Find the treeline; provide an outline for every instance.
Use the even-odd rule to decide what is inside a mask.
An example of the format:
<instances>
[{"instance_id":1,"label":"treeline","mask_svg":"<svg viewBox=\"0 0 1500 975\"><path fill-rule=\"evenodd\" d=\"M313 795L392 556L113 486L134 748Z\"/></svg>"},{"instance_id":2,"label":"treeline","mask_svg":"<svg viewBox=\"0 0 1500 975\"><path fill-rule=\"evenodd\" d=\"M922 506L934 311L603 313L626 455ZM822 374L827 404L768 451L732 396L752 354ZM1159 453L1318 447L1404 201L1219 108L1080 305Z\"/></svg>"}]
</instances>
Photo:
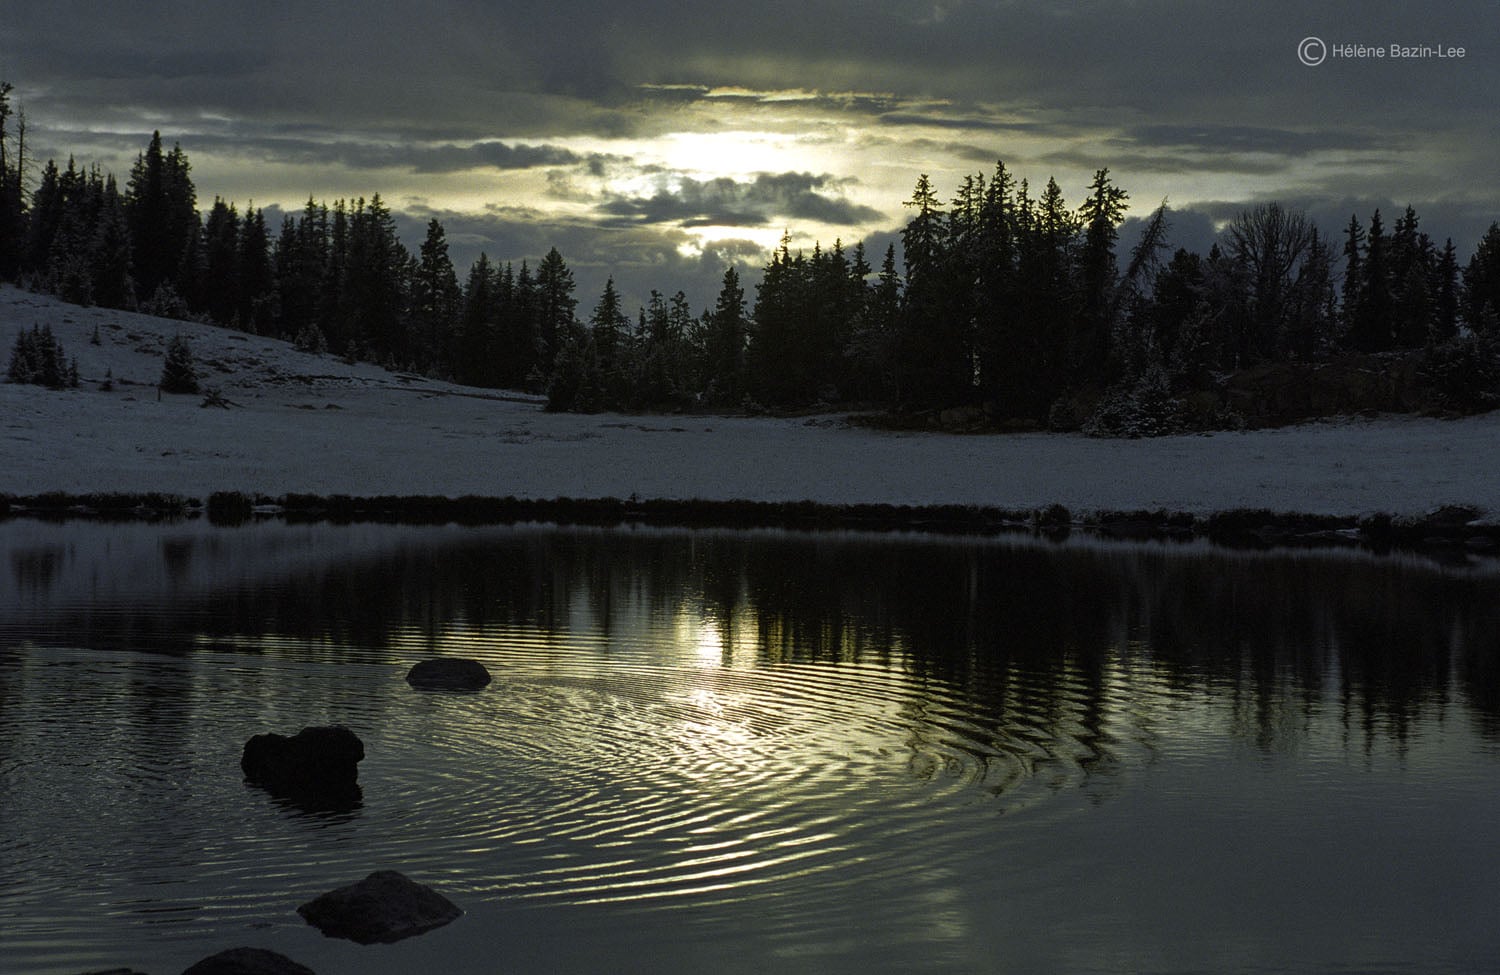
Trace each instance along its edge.
<instances>
[{"instance_id":1,"label":"treeline","mask_svg":"<svg viewBox=\"0 0 1500 975\"><path fill-rule=\"evenodd\" d=\"M1256 366L1411 353L1445 409L1476 410L1500 406L1500 225L1492 225L1465 263L1450 239L1438 246L1409 206L1388 231L1379 210L1330 239L1303 213L1268 203L1238 214L1206 256L1170 247L1170 213L1158 208L1129 254L1118 247L1128 194L1101 168L1080 205L1069 206L1054 179L1038 192L999 163L993 173L968 176L946 204L925 174L908 201L900 267L893 244L874 268L861 244L793 252L785 239L765 266L752 302L731 266L712 306L695 315L685 295L653 293L632 315L611 280L590 310L580 314L572 273L556 248L535 263L497 264L482 254L460 283L441 224L433 219L415 255L400 242L392 214L380 198L307 204L272 231L262 210L216 199L202 218L186 153L155 135L120 188L111 174L48 162L27 195L24 128L9 134L8 87L0 90L0 276L80 302L200 319L295 341L299 346L480 385L546 392L554 410L793 407L860 403L904 413L964 405L987 419L1111 434L1146 433L1233 422L1233 416L1189 415L1192 396Z\"/></svg>"}]
</instances>

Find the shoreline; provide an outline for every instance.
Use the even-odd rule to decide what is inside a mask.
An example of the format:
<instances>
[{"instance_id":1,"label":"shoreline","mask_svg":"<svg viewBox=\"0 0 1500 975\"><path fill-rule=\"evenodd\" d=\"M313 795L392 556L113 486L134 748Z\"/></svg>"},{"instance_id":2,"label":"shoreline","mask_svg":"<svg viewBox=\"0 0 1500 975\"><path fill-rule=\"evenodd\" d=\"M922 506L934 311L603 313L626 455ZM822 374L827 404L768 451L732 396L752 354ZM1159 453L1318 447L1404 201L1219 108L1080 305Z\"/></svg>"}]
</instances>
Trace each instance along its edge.
<instances>
[{"instance_id":1,"label":"shoreline","mask_svg":"<svg viewBox=\"0 0 1500 975\"><path fill-rule=\"evenodd\" d=\"M1426 538L1463 552L1500 544L1500 412L1448 420L1405 416L1345 417L1287 427L1123 441L1044 432L977 434L870 429L844 413L794 416L567 414L545 412L536 398L476 389L298 351L283 341L213 327L77 306L0 285L0 324L47 325L78 361L82 388L60 391L0 382L0 499L4 506L60 514L79 507L116 515L134 508L206 512L213 492L238 492L265 512L291 510L296 518L537 520L948 531L1091 531L1108 537L1249 538L1251 544L1423 545ZM189 340L211 396L156 395L165 347L179 333ZM1431 522L1443 510L1469 512L1455 524Z\"/></svg>"},{"instance_id":2,"label":"shoreline","mask_svg":"<svg viewBox=\"0 0 1500 975\"><path fill-rule=\"evenodd\" d=\"M698 529L904 532L978 536L1021 534L1060 540L1074 533L1115 541L1204 541L1225 549L1356 549L1377 554L1397 552L1423 554L1445 562L1500 558L1500 524L1484 521L1476 508L1448 505L1416 517L1381 513L1358 516L1239 508L1204 515L1163 509L1072 512L1060 504L1028 509L956 504L915 505L652 498L537 498L423 495L323 495L300 493L270 496L229 491L213 493L206 499L160 492L0 494L0 521L17 519L143 522L205 518L214 526L233 527L257 521L279 519L291 523L442 525L484 526L535 523L613 527L634 525Z\"/></svg>"}]
</instances>

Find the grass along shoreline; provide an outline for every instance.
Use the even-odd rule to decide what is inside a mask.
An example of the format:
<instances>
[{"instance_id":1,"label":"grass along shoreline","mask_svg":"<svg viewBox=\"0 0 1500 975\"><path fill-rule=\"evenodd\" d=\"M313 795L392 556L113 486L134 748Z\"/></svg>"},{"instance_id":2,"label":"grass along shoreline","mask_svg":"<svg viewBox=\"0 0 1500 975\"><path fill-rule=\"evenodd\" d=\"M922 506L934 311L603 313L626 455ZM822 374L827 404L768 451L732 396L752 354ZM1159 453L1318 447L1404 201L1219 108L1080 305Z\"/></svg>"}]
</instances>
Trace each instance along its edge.
<instances>
[{"instance_id":1,"label":"grass along shoreline","mask_svg":"<svg viewBox=\"0 0 1500 975\"><path fill-rule=\"evenodd\" d=\"M1500 524L1483 520L1476 508L1448 505L1419 516L1318 514L1239 508L1204 515L1164 510L1072 512L1058 504L1028 510L957 504L918 505L682 499L548 498L417 495L350 496L295 493L273 497L226 491L202 499L166 493L0 494L0 519L29 517L50 520L166 521L206 517L212 524L229 527L277 517L292 522L495 525L534 523L601 526L637 525L690 528L895 531L964 535L1028 534L1059 539L1075 532L1106 539L1207 541L1226 548L1357 548L1374 552L1418 552L1448 561L1477 557L1500 557Z\"/></svg>"}]
</instances>

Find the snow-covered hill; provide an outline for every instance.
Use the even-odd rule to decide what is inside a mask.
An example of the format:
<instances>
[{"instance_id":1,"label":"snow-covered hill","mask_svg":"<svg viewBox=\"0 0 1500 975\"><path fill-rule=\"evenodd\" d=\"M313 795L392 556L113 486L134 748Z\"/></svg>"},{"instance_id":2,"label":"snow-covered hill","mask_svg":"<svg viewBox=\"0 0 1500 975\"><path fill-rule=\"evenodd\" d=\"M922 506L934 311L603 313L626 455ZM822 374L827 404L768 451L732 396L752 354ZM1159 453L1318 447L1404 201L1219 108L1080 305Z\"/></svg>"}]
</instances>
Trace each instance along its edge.
<instances>
[{"instance_id":1,"label":"snow-covered hill","mask_svg":"<svg viewBox=\"0 0 1500 975\"><path fill-rule=\"evenodd\" d=\"M0 493L160 491L202 498L213 492L478 495L530 497L643 497L915 504L964 503L1023 509L1058 502L1075 511L1163 508L1201 513L1244 506L1332 514L1419 513L1450 502L1500 513L1500 414L1450 421L1402 417L1320 423L1285 429L1135 441L1100 441L1073 435L962 436L881 432L848 426L836 417L796 418L582 416L545 414L536 398L462 387L295 351L286 343L207 326L77 306L0 286L0 350L7 358L20 330L47 324L79 366L82 388L61 392L0 382ZM190 341L204 382L235 404L233 409L203 408L201 396L160 396L155 389L166 344L178 332Z\"/></svg>"}]
</instances>

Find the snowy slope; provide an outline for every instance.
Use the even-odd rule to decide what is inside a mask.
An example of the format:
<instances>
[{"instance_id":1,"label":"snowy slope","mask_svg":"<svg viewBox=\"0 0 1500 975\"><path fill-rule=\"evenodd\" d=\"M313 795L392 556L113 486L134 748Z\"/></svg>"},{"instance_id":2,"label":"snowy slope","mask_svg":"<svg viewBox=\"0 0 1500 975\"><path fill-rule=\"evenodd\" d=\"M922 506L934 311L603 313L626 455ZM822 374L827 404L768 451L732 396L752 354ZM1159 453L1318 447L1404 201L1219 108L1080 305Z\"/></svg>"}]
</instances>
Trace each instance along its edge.
<instances>
[{"instance_id":1,"label":"snowy slope","mask_svg":"<svg viewBox=\"0 0 1500 975\"><path fill-rule=\"evenodd\" d=\"M296 352L288 344L216 328L71 305L0 286L0 347L7 358L19 330L46 323L79 364L83 388L62 393L0 382L0 492L164 491L202 498L213 491L402 494L805 500L824 502L969 503L1021 508L1059 502L1076 511L1166 508L1201 513L1244 506L1331 514L1420 513L1447 502L1500 512L1500 414L1452 421L1400 417L1313 424L1277 430L1131 441L1099 441L1072 435L963 436L879 432L846 426L838 419L546 415L535 398L462 387ZM200 408L200 396L156 396L165 343L178 331L190 340L206 385L220 389L236 409ZM114 390L97 388L109 374Z\"/></svg>"}]
</instances>

